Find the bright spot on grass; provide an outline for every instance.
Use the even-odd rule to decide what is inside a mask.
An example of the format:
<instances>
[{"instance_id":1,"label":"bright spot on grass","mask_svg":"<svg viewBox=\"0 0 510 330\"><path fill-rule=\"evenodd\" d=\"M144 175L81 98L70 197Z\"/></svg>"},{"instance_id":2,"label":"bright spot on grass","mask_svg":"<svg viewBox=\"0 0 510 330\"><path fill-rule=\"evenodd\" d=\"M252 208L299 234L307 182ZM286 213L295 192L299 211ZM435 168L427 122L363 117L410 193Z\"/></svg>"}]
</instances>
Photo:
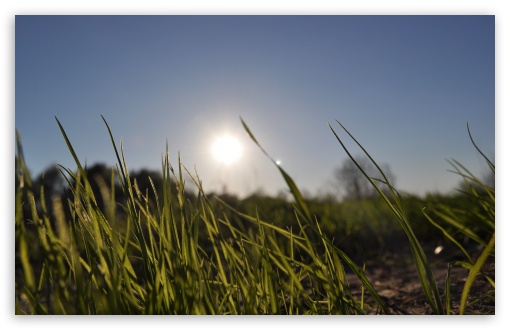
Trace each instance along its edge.
<instances>
[{"instance_id":1,"label":"bright spot on grass","mask_svg":"<svg viewBox=\"0 0 510 330\"><path fill-rule=\"evenodd\" d=\"M228 165L232 164L240 158L242 153L242 145L239 140L235 137L231 135L224 135L215 139L212 146L212 153L215 159L221 163Z\"/></svg>"}]
</instances>

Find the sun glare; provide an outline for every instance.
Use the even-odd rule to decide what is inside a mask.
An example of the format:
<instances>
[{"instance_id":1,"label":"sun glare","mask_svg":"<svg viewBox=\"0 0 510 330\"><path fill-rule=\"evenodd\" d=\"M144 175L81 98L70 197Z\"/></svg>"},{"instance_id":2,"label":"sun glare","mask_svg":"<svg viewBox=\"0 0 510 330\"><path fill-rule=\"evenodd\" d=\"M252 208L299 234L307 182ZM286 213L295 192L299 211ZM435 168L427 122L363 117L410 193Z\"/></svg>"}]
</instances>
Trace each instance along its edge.
<instances>
[{"instance_id":1,"label":"sun glare","mask_svg":"<svg viewBox=\"0 0 510 330\"><path fill-rule=\"evenodd\" d=\"M224 164L229 165L233 163L239 159L242 153L242 146L239 140L233 136L229 135L223 135L215 140L212 147L212 153L215 159Z\"/></svg>"}]
</instances>

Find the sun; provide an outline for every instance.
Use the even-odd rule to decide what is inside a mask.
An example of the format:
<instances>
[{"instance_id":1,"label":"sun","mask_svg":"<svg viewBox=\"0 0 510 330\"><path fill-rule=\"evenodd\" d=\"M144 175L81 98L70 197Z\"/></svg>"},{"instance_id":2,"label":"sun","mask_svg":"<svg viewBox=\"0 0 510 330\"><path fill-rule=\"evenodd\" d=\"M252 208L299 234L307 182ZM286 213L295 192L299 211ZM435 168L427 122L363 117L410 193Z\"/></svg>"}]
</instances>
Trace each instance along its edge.
<instances>
[{"instance_id":1,"label":"sun","mask_svg":"<svg viewBox=\"0 0 510 330\"><path fill-rule=\"evenodd\" d=\"M242 151L242 145L240 141L235 137L226 133L225 135L219 137L214 140L211 151L215 159L221 163L226 165L230 165L235 162L241 157Z\"/></svg>"}]
</instances>

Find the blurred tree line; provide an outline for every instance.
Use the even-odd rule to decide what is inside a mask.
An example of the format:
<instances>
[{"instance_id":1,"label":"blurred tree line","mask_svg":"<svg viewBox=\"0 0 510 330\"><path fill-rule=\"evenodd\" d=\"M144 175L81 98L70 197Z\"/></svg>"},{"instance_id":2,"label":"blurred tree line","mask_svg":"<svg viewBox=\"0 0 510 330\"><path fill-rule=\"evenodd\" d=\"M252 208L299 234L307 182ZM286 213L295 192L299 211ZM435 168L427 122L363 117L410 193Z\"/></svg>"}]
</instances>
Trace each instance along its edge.
<instances>
[{"instance_id":1,"label":"blurred tree line","mask_svg":"<svg viewBox=\"0 0 510 330\"><path fill-rule=\"evenodd\" d=\"M326 194L322 196L307 196L306 202L325 233L341 248L353 257L380 256L385 253L397 252L408 246L406 237L389 208L351 160L347 159L334 173L333 181L338 194ZM259 217L263 220L281 227L291 228L295 233L299 230L292 202L287 200L284 193L272 198L258 191L243 199L224 192L219 194L210 192L207 196L219 218L228 217L235 220L241 230L254 230L254 226L244 221L240 213ZM437 244L443 237L426 219L421 210L425 207L430 208L439 203L468 209L472 208L469 198L460 192L456 194L435 194L421 198L415 195L403 194L404 203L408 211L408 215L417 237L425 243ZM50 166L32 180L34 199L39 210L54 218L53 199L60 198L64 205L70 205L65 201L72 200L73 196L70 186L74 183L56 166ZM125 214L122 206L126 204L126 197L118 181L115 168L102 164L96 164L85 169L88 178L99 208L104 214L109 214L104 201L110 200L110 194L114 195L116 205L114 217L116 221L122 221ZM147 197L151 206L156 208L156 196L163 197L163 180L161 172L145 169L128 173L132 182L142 194ZM358 158L359 162L369 176L379 179L378 171L368 159ZM185 190L186 201L196 206L198 198L196 192ZM381 166L390 183L394 186L395 177L387 163ZM32 221L26 194L23 198L23 212L28 223ZM72 207L63 207L66 218L71 219ZM177 198L177 187L173 183L170 188L172 198ZM387 188L381 183L379 187L384 192L388 192ZM20 183L16 174L16 188Z\"/></svg>"}]
</instances>

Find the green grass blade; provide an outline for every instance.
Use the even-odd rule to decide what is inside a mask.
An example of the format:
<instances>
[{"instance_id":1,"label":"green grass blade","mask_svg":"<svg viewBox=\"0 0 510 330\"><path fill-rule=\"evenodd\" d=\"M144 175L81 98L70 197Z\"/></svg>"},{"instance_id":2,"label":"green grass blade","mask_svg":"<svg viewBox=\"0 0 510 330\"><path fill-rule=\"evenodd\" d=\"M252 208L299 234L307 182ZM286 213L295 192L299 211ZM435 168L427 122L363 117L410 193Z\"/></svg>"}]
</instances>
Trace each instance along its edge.
<instances>
[{"instance_id":1,"label":"green grass blade","mask_svg":"<svg viewBox=\"0 0 510 330\"><path fill-rule=\"evenodd\" d=\"M402 201L397 191L393 188L382 170L366 150L348 130L338 120L337 122L342 128L357 145L376 167L383 177L393 199L393 204L386 195L378 186L375 182L362 168L351 154L343 142L330 124L329 126L341 146L348 156L386 202L395 215L407 236L411 245L413 255L420 281L422 285L422 289L429 303L436 314L444 314L444 311L435 279L425 254L409 223Z\"/></svg>"},{"instance_id":2,"label":"green grass blade","mask_svg":"<svg viewBox=\"0 0 510 330\"><path fill-rule=\"evenodd\" d=\"M489 159L479 148L474 141L471 133L469 127L469 123L467 123L467 128L470 139L473 145L479 153L483 156L487 163L490 167L493 173L495 173L495 166Z\"/></svg>"},{"instance_id":3,"label":"green grass blade","mask_svg":"<svg viewBox=\"0 0 510 330\"><path fill-rule=\"evenodd\" d=\"M462 315L464 314L470 289L474 281L476 276L479 274L482 267L489 256L493 250L495 245L495 233L475 263L473 267L470 271L463 289L461 299L460 305L460 309L459 313Z\"/></svg>"},{"instance_id":4,"label":"green grass blade","mask_svg":"<svg viewBox=\"0 0 510 330\"><path fill-rule=\"evenodd\" d=\"M242 125L251 138L255 143L261 150L271 161L277 168L280 172L283 177L293 196L299 208L304 215L310 220L312 219L311 214L307 205L301 193L292 179L281 167L265 150L259 143L245 122L241 119Z\"/></svg>"}]
</instances>

